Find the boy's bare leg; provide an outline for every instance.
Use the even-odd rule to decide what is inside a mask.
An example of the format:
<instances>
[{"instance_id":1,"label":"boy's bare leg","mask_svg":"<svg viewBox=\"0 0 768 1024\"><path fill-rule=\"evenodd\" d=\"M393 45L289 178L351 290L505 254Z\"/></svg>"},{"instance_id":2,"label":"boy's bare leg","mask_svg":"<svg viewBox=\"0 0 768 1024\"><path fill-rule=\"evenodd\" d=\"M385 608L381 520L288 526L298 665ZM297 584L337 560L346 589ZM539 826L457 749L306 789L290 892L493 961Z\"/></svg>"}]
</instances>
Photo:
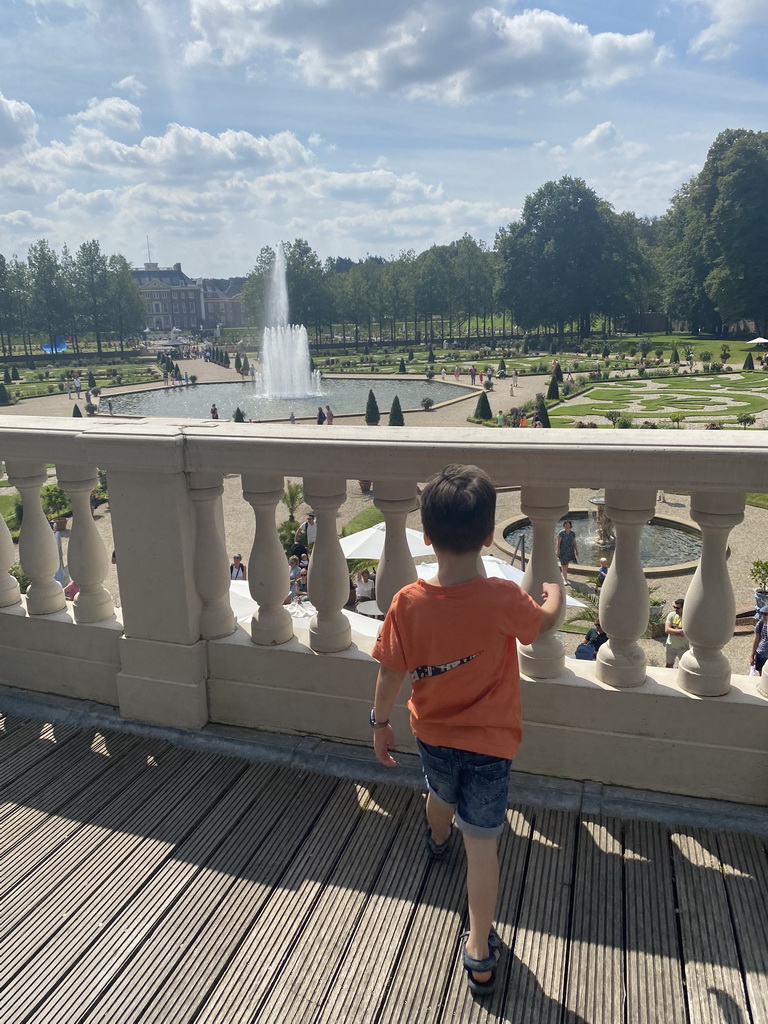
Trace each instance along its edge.
<instances>
[{"instance_id":1,"label":"boy's bare leg","mask_svg":"<svg viewBox=\"0 0 768 1024\"><path fill-rule=\"evenodd\" d=\"M492 925L498 895L499 873L497 838L479 838L463 833L467 862L467 886L470 930L466 945L467 954L474 959L483 959L489 956L488 938ZM491 972L472 973L477 982L487 981L491 976Z\"/></svg>"},{"instance_id":2,"label":"boy's bare leg","mask_svg":"<svg viewBox=\"0 0 768 1024\"><path fill-rule=\"evenodd\" d=\"M454 811L451 807L434 798L431 792L427 792L426 811L427 820L434 842L440 845L446 841L450 834Z\"/></svg>"}]
</instances>

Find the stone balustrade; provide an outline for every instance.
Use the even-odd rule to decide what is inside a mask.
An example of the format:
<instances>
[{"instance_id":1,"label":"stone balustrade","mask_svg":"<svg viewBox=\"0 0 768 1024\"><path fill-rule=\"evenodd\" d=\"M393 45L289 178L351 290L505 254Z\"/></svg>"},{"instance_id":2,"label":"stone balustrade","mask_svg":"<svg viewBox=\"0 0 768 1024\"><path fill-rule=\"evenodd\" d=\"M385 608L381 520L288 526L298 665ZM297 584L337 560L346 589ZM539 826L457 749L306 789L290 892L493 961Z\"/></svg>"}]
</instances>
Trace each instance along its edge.
<instances>
[{"instance_id":1,"label":"stone balustrade","mask_svg":"<svg viewBox=\"0 0 768 1024\"><path fill-rule=\"evenodd\" d=\"M616 556L600 597L600 617L609 638L594 664L567 660L555 629L519 650L528 738L519 765L524 770L749 801L768 790L768 702L749 678L733 677L722 651L732 632L734 605L726 558L728 535L742 521L746 491L768 491L768 445L762 432L630 432L520 431L339 427L323 432L311 427L153 420L90 422L0 417L0 459L25 502L18 554L0 520L0 683L117 705L126 718L199 729L209 721L365 743L365 711L371 700L376 667L369 655L371 641L355 634L344 611L350 582L335 523L350 480L374 480L374 501L385 517L386 541L377 584L378 603L385 609L399 588L417 577L405 540L405 518L415 504L418 484L450 462L471 462L484 468L498 486L520 485L523 511L533 523L534 547L522 586L538 599L544 581L560 581L551 538L557 521L567 512L571 487L605 487L606 510L616 529ZM653 515L658 488L690 491L692 515L702 530L703 552L685 604L684 628L692 646L677 670L649 669L638 641L648 623L648 590L639 557L639 529ZM318 533L310 564L309 597L317 612L302 634L283 603L288 587L287 564L274 522L286 477L303 478L306 499L318 513ZM221 505L224 473L240 475L244 499L253 511L255 537L248 561L248 587L255 604L249 632L238 625L230 605L227 542ZM73 501L68 567L81 588L69 612L57 576L59 551L38 500L49 462ZM115 610L105 584L109 558L90 514L89 497L99 467L107 472L122 608ZM17 556L31 583L24 599L8 570ZM397 711L400 738L407 743L405 711ZM660 752L676 756L658 768Z\"/></svg>"}]
</instances>

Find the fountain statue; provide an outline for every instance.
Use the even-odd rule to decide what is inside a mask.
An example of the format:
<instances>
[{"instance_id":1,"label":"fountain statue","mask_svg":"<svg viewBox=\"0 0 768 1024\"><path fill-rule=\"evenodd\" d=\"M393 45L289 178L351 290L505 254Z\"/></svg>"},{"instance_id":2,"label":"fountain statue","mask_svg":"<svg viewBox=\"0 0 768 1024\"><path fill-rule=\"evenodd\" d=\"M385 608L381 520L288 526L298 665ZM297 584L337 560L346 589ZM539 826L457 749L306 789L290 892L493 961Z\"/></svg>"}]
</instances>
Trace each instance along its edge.
<instances>
[{"instance_id":1,"label":"fountain statue","mask_svg":"<svg viewBox=\"0 0 768 1024\"><path fill-rule=\"evenodd\" d=\"M308 338L306 328L302 325L289 324L289 312L284 249L281 242L278 247L265 299L266 316L261 357L261 373L255 377L262 394L270 397L287 398L320 394L320 371L311 371Z\"/></svg>"},{"instance_id":2,"label":"fountain statue","mask_svg":"<svg viewBox=\"0 0 768 1024\"><path fill-rule=\"evenodd\" d=\"M595 495L588 499L590 503L595 506L596 536L593 541L598 548L603 548L608 549L615 547L615 536L613 523L606 514L605 509L605 499L604 495Z\"/></svg>"}]
</instances>

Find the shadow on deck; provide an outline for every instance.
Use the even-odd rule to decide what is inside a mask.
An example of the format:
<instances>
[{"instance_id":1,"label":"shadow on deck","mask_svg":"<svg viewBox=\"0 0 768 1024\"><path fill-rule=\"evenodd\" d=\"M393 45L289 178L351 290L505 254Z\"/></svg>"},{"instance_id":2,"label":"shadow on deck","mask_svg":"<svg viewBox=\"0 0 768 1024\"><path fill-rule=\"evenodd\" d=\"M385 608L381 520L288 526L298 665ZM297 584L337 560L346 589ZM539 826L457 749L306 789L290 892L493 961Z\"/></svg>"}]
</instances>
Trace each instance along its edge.
<instances>
[{"instance_id":1,"label":"shadow on deck","mask_svg":"<svg viewBox=\"0 0 768 1024\"><path fill-rule=\"evenodd\" d=\"M768 1019L768 860L765 841L752 835L514 805L501 839L502 879L497 928L505 945L496 995L484 1005L471 1000L457 954L465 907L462 851L447 864L431 865L423 850L421 796L411 788L360 782L173 746L160 740L0 716L0 1002L2 1024L94 1024L98 1022L270 1022L362 1022L366 1024L507 1021L522 1024L619 1024L705 1022L764 1024Z\"/></svg>"}]
</instances>

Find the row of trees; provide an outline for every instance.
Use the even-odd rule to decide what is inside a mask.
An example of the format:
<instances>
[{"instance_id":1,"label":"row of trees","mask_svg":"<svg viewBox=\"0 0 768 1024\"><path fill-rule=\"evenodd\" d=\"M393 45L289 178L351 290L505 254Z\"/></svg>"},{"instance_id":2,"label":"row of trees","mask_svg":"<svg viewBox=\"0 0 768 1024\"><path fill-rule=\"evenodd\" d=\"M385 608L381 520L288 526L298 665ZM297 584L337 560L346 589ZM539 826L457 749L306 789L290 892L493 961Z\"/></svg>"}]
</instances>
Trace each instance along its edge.
<instances>
[{"instance_id":1,"label":"row of trees","mask_svg":"<svg viewBox=\"0 0 768 1024\"><path fill-rule=\"evenodd\" d=\"M357 339L361 331L394 340L396 331L426 336L457 337L508 331L513 323L526 332L542 328L562 335L570 328L585 338L599 321L611 325L656 309L691 328L718 334L731 325L751 320L762 335L768 328L768 209L768 134L728 129L715 140L702 171L674 196L668 213L662 218L639 218L631 213L618 214L579 178L566 177L545 184L526 199L520 220L498 230L493 249L467 235L447 245L435 245L418 255L411 249L388 260L370 255L359 261L341 258L321 261L304 238L284 244L292 320ZM265 289L275 259L274 250L265 247L243 289L250 323L259 328L265 323Z\"/></svg>"},{"instance_id":2,"label":"row of trees","mask_svg":"<svg viewBox=\"0 0 768 1024\"><path fill-rule=\"evenodd\" d=\"M58 255L44 238L31 245L25 261L15 256L8 260L0 253L0 345L3 357L12 358L21 351L26 357L34 354L33 337L45 337L51 345L55 358L57 337L71 337L77 352L78 337L86 333L94 336L98 353L102 354L102 344L107 335L116 336L123 351L124 340L139 333L145 326L145 305L127 260L122 255L104 255L97 239L83 243L73 256L65 246Z\"/></svg>"}]
</instances>

